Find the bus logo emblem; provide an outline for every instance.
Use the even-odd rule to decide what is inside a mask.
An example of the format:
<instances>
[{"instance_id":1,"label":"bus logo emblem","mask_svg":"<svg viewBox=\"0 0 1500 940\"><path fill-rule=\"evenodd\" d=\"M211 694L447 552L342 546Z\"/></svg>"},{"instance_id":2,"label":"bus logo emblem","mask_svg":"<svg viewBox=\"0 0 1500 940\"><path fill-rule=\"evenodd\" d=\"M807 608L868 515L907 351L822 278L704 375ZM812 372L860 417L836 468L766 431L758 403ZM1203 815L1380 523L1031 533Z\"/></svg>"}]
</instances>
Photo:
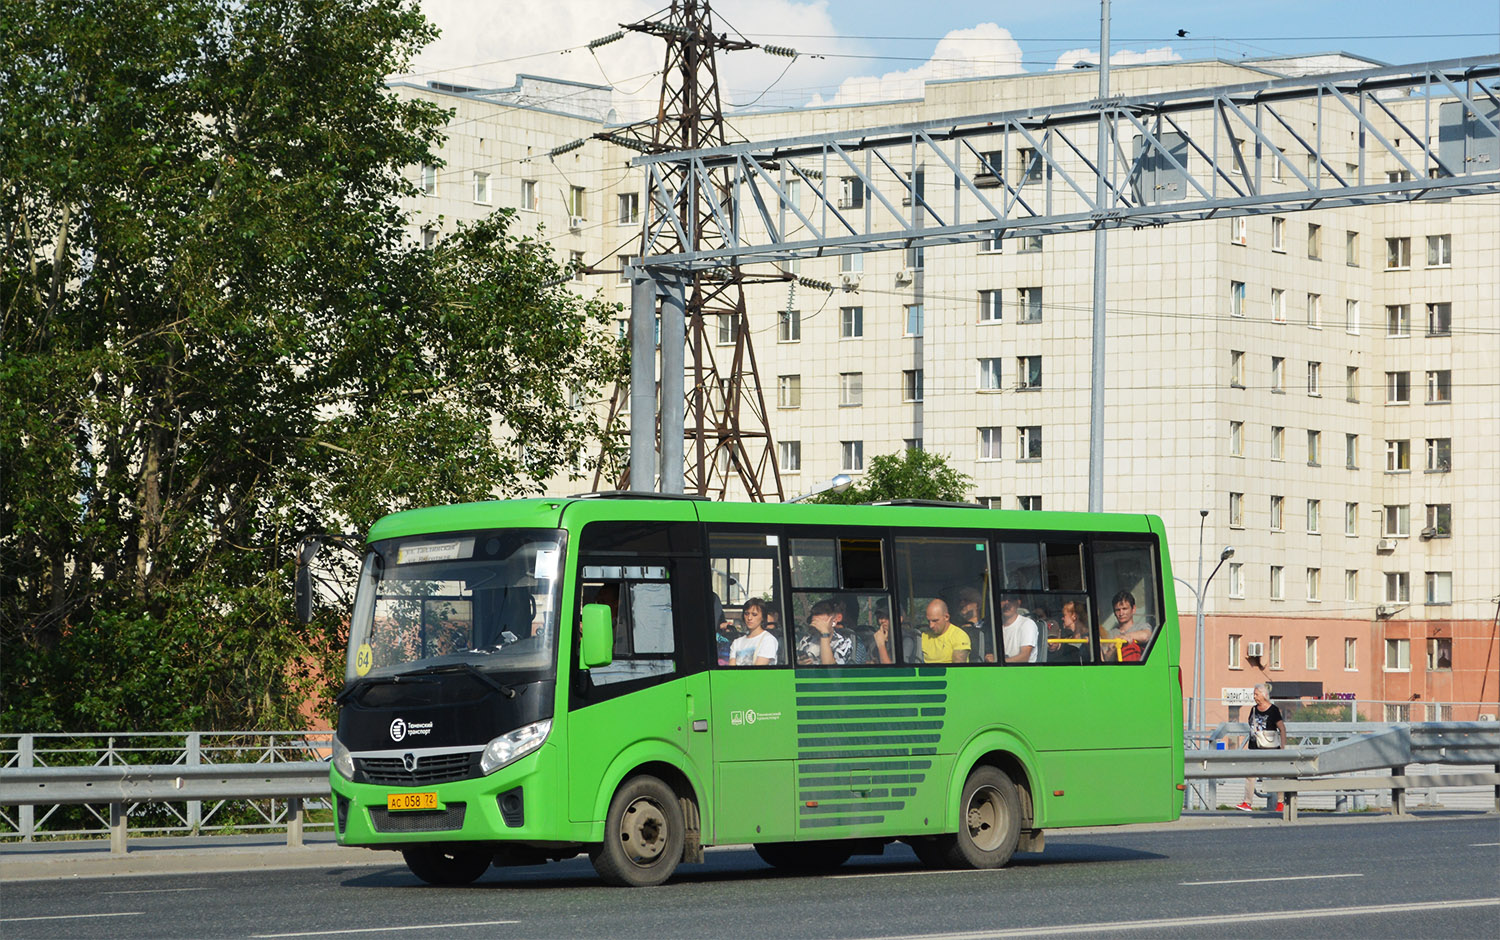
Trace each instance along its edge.
<instances>
[{"instance_id":1,"label":"bus logo emblem","mask_svg":"<svg viewBox=\"0 0 1500 940\"><path fill-rule=\"evenodd\" d=\"M396 742L403 740L406 736L407 732L406 722L400 718L395 718L391 724L389 731L391 739Z\"/></svg>"}]
</instances>

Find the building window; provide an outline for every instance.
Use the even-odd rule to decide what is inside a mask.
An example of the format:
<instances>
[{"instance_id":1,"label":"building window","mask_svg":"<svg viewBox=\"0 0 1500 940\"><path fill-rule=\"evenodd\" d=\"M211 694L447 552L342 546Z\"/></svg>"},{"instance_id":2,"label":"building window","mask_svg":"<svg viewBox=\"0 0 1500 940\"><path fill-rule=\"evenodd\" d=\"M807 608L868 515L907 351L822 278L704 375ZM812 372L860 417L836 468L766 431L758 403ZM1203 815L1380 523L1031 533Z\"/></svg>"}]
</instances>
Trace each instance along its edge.
<instances>
[{"instance_id":1,"label":"building window","mask_svg":"<svg viewBox=\"0 0 1500 940\"><path fill-rule=\"evenodd\" d=\"M1018 289L1019 321L1023 323L1038 323L1043 321L1043 294L1041 286Z\"/></svg>"},{"instance_id":2,"label":"building window","mask_svg":"<svg viewBox=\"0 0 1500 940\"><path fill-rule=\"evenodd\" d=\"M978 376L978 388L982 391L999 391L1001 387L1001 380L1002 359L998 357L989 357L978 360L979 371Z\"/></svg>"},{"instance_id":3,"label":"building window","mask_svg":"<svg viewBox=\"0 0 1500 940\"><path fill-rule=\"evenodd\" d=\"M998 427L982 427L978 429L979 435L979 460L1001 460L1001 445L1002 429Z\"/></svg>"},{"instance_id":4,"label":"building window","mask_svg":"<svg viewBox=\"0 0 1500 940\"><path fill-rule=\"evenodd\" d=\"M1405 371L1386 372L1386 389L1387 393L1386 404L1410 404L1410 373Z\"/></svg>"},{"instance_id":5,"label":"building window","mask_svg":"<svg viewBox=\"0 0 1500 940\"><path fill-rule=\"evenodd\" d=\"M1270 529L1273 531L1283 531L1283 519L1284 497L1280 495L1272 495L1270 498Z\"/></svg>"},{"instance_id":6,"label":"building window","mask_svg":"<svg viewBox=\"0 0 1500 940\"><path fill-rule=\"evenodd\" d=\"M535 211L538 207L538 189L536 180L522 179L521 186L520 208L527 211Z\"/></svg>"},{"instance_id":7,"label":"building window","mask_svg":"<svg viewBox=\"0 0 1500 940\"><path fill-rule=\"evenodd\" d=\"M422 248L429 250L434 248L438 239L438 234L436 229L430 226L425 226L421 229L422 243Z\"/></svg>"},{"instance_id":8,"label":"building window","mask_svg":"<svg viewBox=\"0 0 1500 940\"><path fill-rule=\"evenodd\" d=\"M863 271L863 255L858 253L840 255L840 273L859 273Z\"/></svg>"},{"instance_id":9,"label":"building window","mask_svg":"<svg viewBox=\"0 0 1500 940\"><path fill-rule=\"evenodd\" d=\"M1318 637L1305 637L1305 668L1309 670L1314 670L1318 669ZM1312 571L1317 569L1308 569Z\"/></svg>"},{"instance_id":10,"label":"building window","mask_svg":"<svg viewBox=\"0 0 1500 940\"><path fill-rule=\"evenodd\" d=\"M1316 397L1321 396L1321 385L1320 381L1321 371L1321 363L1310 361L1308 364L1308 395Z\"/></svg>"},{"instance_id":11,"label":"building window","mask_svg":"<svg viewBox=\"0 0 1500 940\"><path fill-rule=\"evenodd\" d=\"M1357 671L1357 640L1354 638L1345 638L1344 645L1344 669L1347 671Z\"/></svg>"},{"instance_id":12,"label":"building window","mask_svg":"<svg viewBox=\"0 0 1500 940\"><path fill-rule=\"evenodd\" d=\"M1427 670L1432 671L1447 671L1452 669L1452 643L1451 638L1443 637L1430 637L1427 641Z\"/></svg>"},{"instance_id":13,"label":"building window","mask_svg":"<svg viewBox=\"0 0 1500 940\"><path fill-rule=\"evenodd\" d=\"M923 401L924 370L915 369L913 370L903 370L903 402L919 402Z\"/></svg>"},{"instance_id":14,"label":"building window","mask_svg":"<svg viewBox=\"0 0 1500 940\"><path fill-rule=\"evenodd\" d=\"M858 306L840 307L841 338L861 338L863 334L863 306Z\"/></svg>"},{"instance_id":15,"label":"building window","mask_svg":"<svg viewBox=\"0 0 1500 940\"><path fill-rule=\"evenodd\" d=\"M1307 323L1310 328L1321 329L1321 295L1316 293L1307 293Z\"/></svg>"},{"instance_id":16,"label":"building window","mask_svg":"<svg viewBox=\"0 0 1500 940\"><path fill-rule=\"evenodd\" d=\"M1306 568L1307 586L1307 601L1317 602L1321 600L1321 568Z\"/></svg>"},{"instance_id":17,"label":"building window","mask_svg":"<svg viewBox=\"0 0 1500 940\"><path fill-rule=\"evenodd\" d=\"M1427 322L1427 336L1446 336L1451 334L1451 303L1442 302L1426 304Z\"/></svg>"},{"instance_id":18,"label":"building window","mask_svg":"<svg viewBox=\"0 0 1500 940\"><path fill-rule=\"evenodd\" d=\"M1359 301L1351 299L1346 301L1346 332L1353 334L1358 334L1360 330L1360 310Z\"/></svg>"},{"instance_id":19,"label":"building window","mask_svg":"<svg viewBox=\"0 0 1500 940\"><path fill-rule=\"evenodd\" d=\"M863 441L841 441L841 469L846 472L863 472Z\"/></svg>"},{"instance_id":20,"label":"building window","mask_svg":"<svg viewBox=\"0 0 1500 940\"><path fill-rule=\"evenodd\" d=\"M1229 525L1232 527L1243 527L1243 494L1238 492L1231 492L1229 495Z\"/></svg>"},{"instance_id":21,"label":"building window","mask_svg":"<svg viewBox=\"0 0 1500 940\"><path fill-rule=\"evenodd\" d=\"M1410 171L1404 169L1386 172L1387 183L1395 183L1409 181L1413 178Z\"/></svg>"},{"instance_id":22,"label":"building window","mask_svg":"<svg viewBox=\"0 0 1500 940\"><path fill-rule=\"evenodd\" d=\"M1271 247L1274 252L1285 252L1286 219L1282 217L1271 217ZM1280 164L1278 160L1275 167L1279 173Z\"/></svg>"},{"instance_id":23,"label":"building window","mask_svg":"<svg viewBox=\"0 0 1500 940\"><path fill-rule=\"evenodd\" d=\"M1425 604L1430 605L1450 605L1452 601L1452 572L1446 571L1427 571L1425 577Z\"/></svg>"},{"instance_id":24,"label":"building window","mask_svg":"<svg viewBox=\"0 0 1500 940\"><path fill-rule=\"evenodd\" d=\"M570 187L569 212L571 216L577 219L587 219L587 191L585 187L577 186Z\"/></svg>"},{"instance_id":25,"label":"building window","mask_svg":"<svg viewBox=\"0 0 1500 940\"><path fill-rule=\"evenodd\" d=\"M1321 451L1320 447L1321 439L1321 432L1316 430L1307 430L1307 447L1308 455L1307 462L1309 466L1321 466Z\"/></svg>"},{"instance_id":26,"label":"building window","mask_svg":"<svg viewBox=\"0 0 1500 940\"><path fill-rule=\"evenodd\" d=\"M1444 703L1428 703L1426 706L1426 720L1430 722L1437 721L1452 721L1452 705Z\"/></svg>"},{"instance_id":27,"label":"building window","mask_svg":"<svg viewBox=\"0 0 1500 940\"><path fill-rule=\"evenodd\" d=\"M1017 428L1018 452L1018 461L1038 460L1042 459L1042 426L1023 426Z\"/></svg>"},{"instance_id":28,"label":"building window","mask_svg":"<svg viewBox=\"0 0 1500 940\"><path fill-rule=\"evenodd\" d=\"M618 212L618 218L619 224L633 224L639 222L639 207L640 193L631 192L617 194Z\"/></svg>"},{"instance_id":29,"label":"building window","mask_svg":"<svg viewBox=\"0 0 1500 940\"><path fill-rule=\"evenodd\" d=\"M999 323L1002 319L1002 291L998 289L990 289L978 291L978 322L983 323Z\"/></svg>"},{"instance_id":30,"label":"building window","mask_svg":"<svg viewBox=\"0 0 1500 940\"><path fill-rule=\"evenodd\" d=\"M736 312L716 314L717 322L716 341L717 345L733 345L737 342L739 321Z\"/></svg>"},{"instance_id":31,"label":"building window","mask_svg":"<svg viewBox=\"0 0 1500 940\"><path fill-rule=\"evenodd\" d=\"M1243 457L1243 421L1229 421L1229 452L1231 456Z\"/></svg>"},{"instance_id":32,"label":"building window","mask_svg":"<svg viewBox=\"0 0 1500 940\"><path fill-rule=\"evenodd\" d=\"M1321 530L1320 527L1320 518L1321 500L1309 499L1306 502L1306 529L1309 534L1319 534Z\"/></svg>"},{"instance_id":33,"label":"building window","mask_svg":"<svg viewBox=\"0 0 1500 940\"><path fill-rule=\"evenodd\" d=\"M910 304L904 306L905 314L905 337L922 337L924 327L924 308L922 304Z\"/></svg>"},{"instance_id":34,"label":"building window","mask_svg":"<svg viewBox=\"0 0 1500 940\"><path fill-rule=\"evenodd\" d=\"M1384 600L1389 603L1409 603L1409 576L1407 572L1386 572L1384 577L1385 583L1385 589Z\"/></svg>"},{"instance_id":35,"label":"building window","mask_svg":"<svg viewBox=\"0 0 1500 940\"><path fill-rule=\"evenodd\" d=\"M1409 639L1386 639L1385 644L1385 671L1409 671L1410 666L1409 653ZM1403 720L1399 718L1395 720Z\"/></svg>"},{"instance_id":36,"label":"building window","mask_svg":"<svg viewBox=\"0 0 1500 940\"><path fill-rule=\"evenodd\" d=\"M1428 370L1426 374L1427 394L1427 403L1451 403L1451 370Z\"/></svg>"},{"instance_id":37,"label":"building window","mask_svg":"<svg viewBox=\"0 0 1500 940\"><path fill-rule=\"evenodd\" d=\"M1387 323L1387 329L1386 336L1391 337L1406 337L1410 335L1410 305L1406 304L1386 305Z\"/></svg>"},{"instance_id":38,"label":"building window","mask_svg":"<svg viewBox=\"0 0 1500 940\"><path fill-rule=\"evenodd\" d=\"M1354 537L1357 536L1358 521L1358 508L1359 504L1356 502L1345 502L1344 519L1344 531L1346 536Z\"/></svg>"},{"instance_id":39,"label":"building window","mask_svg":"<svg viewBox=\"0 0 1500 940\"><path fill-rule=\"evenodd\" d=\"M1281 289L1273 289L1271 291L1271 318L1273 322L1286 323L1285 297L1285 291Z\"/></svg>"},{"instance_id":40,"label":"building window","mask_svg":"<svg viewBox=\"0 0 1500 940\"><path fill-rule=\"evenodd\" d=\"M1284 567L1274 565L1270 567L1269 592L1269 598L1272 600L1284 600Z\"/></svg>"},{"instance_id":41,"label":"building window","mask_svg":"<svg viewBox=\"0 0 1500 940\"><path fill-rule=\"evenodd\" d=\"M848 372L840 374L840 406L845 407L861 406L863 402L863 372Z\"/></svg>"},{"instance_id":42,"label":"building window","mask_svg":"<svg viewBox=\"0 0 1500 940\"><path fill-rule=\"evenodd\" d=\"M1446 538L1451 537L1451 504L1426 504L1426 517L1424 534L1429 538Z\"/></svg>"},{"instance_id":43,"label":"building window","mask_svg":"<svg viewBox=\"0 0 1500 940\"><path fill-rule=\"evenodd\" d=\"M1247 218L1242 216L1229 219L1230 237L1231 243L1243 246L1247 244Z\"/></svg>"},{"instance_id":44,"label":"building window","mask_svg":"<svg viewBox=\"0 0 1500 940\"><path fill-rule=\"evenodd\" d=\"M1003 252L1004 244L1004 231L997 229L989 232L977 242L978 252L982 254L998 254Z\"/></svg>"},{"instance_id":45,"label":"building window","mask_svg":"<svg viewBox=\"0 0 1500 940\"><path fill-rule=\"evenodd\" d=\"M1270 453L1270 458L1274 461L1284 460L1284 427L1272 426L1271 430Z\"/></svg>"},{"instance_id":46,"label":"building window","mask_svg":"<svg viewBox=\"0 0 1500 940\"><path fill-rule=\"evenodd\" d=\"M1410 520L1410 507L1405 504L1385 504L1382 510L1382 534L1387 537L1404 537L1409 536Z\"/></svg>"},{"instance_id":47,"label":"building window","mask_svg":"<svg viewBox=\"0 0 1500 940\"><path fill-rule=\"evenodd\" d=\"M1285 357L1273 356L1271 360L1271 392L1285 394Z\"/></svg>"},{"instance_id":48,"label":"building window","mask_svg":"<svg viewBox=\"0 0 1500 940\"><path fill-rule=\"evenodd\" d=\"M1236 317L1244 317L1245 283L1237 281L1230 281L1230 315Z\"/></svg>"},{"instance_id":49,"label":"building window","mask_svg":"<svg viewBox=\"0 0 1500 940\"><path fill-rule=\"evenodd\" d=\"M1232 634L1228 636L1228 668L1237 670L1241 668L1240 656L1241 636Z\"/></svg>"},{"instance_id":50,"label":"building window","mask_svg":"<svg viewBox=\"0 0 1500 940\"><path fill-rule=\"evenodd\" d=\"M574 281L582 282L585 278L587 271L587 267L584 252L580 251L570 251L570 266Z\"/></svg>"},{"instance_id":51,"label":"building window","mask_svg":"<svg viewBox=\"0 0 1500 940\"><path fill-rule=\"evenodd\" d=\"M1388 703L1383 706L1384 721L1388 723L1403 723L1410 721L1410 707L1408 703Z\"/></svg>"},{"instance_id":52,"label":"building window","mask_svg":"<svg viewBox=\"0 0 1500 940\"><path fill-rule=\"evenodd\" d=\"M840 192L838 208L843 209L852 209L864 207L864 186L859 177L843 177L840 181Z\"/></svg>"},{"instance_id":53,"label":"building window","mask_svg":"<svg viewBox=\"0 0 1500 940\"><path fill-rule=\"evenodd\" d=\"M1434 438L1426 440L1426 472L1433 473L1445 473L1451 471L1451 438Z\"/></svg>"},{"instance_id":54,"label":"building window","mask_svg":"<svg viewBox=\"0 0 1500 940\"><path fill-rule=\"evenodd\" d=\"M907 249L905 255L905 265L908 269L919 270L923 268L925 263L925 249L919 245Z\"/></svg>"},{"instance_id":55,"label":"building window","mask_svg":"<svg viewBox=\"0 0 1500 940\"><path fill-rule=\"evenodd\" d=\"M1037 253L1043 251L1043 236L1039 235L1024 234L1019 237L1018 253Z\"/></svg>"},{"instance_id":56,"label":"building window","mask_svg":"<svg viewBox=\"0 0 1500 940\"><path fill-rule=\"evenodd\" d=\"M1309 223L1307 229L1307 255L1309 259L1316 260L1321 260L1321 225Z\"/></svg>"},{"instance_id":57,"label":"building window","mask_svg":"<svg viewBox=\"0 0 1500 940\"><path fill-rule=\"evenodd\" d=\"M1244 388L1244 352L1237 350L1230 350L1230 368L1229 383L1231 387Z\"/></svg>"},{"instance_id":58,"label":"building window","mask_svg":"<svg viewBox=\"0 0 1500 940\"><path fill-rule=\"evenodd\" d=\"M624 284L629 284L632 280L631 274L632 262L632 257L629 255L617 255L618 277L619 283Z\"/></svg>"},{"instance_id":59,"label":"building window","mask_svg":"<svg viewBox=\"0 0 1500 940\"><path fill-rule=\"evenodd\" d=\"M778 319L778 342L800 342L800 310L784 310L779 312Z\"/></svg>"},{"instance_id":60,"label":"building window","mask_svg":"<svg viewBox=\"0 0 1500 940\"><path fill-rule=\"evenodd\" d=\"M1427 235L1427 265L1431 267L1447 267L1452 265L1452 247L1451 234Z\"/></svg>"},{"instance_id":61,"label":"building window","mask_svg":"<svg viewBox=\"0 0 1500 940\"><path fill-rule=\"evenodd\" d=\"M1043 180L1043 157L1033 148L1018 148L1018 165L1020 169L1023 183Z\"/></svg>"},{"instance_id":62,"label":"building window","mask_svg":"<svg viewBox=\"0 0 1500 940\"><path fill-rule=\"evenodd\" d=\"M1357 267L1360 263L1360 248L1359 233L1355 231L1346 231L1346 265L1353 267Z\"/></svg>"},{"instance_id":63,"label":"building window","mask_svg":"<svg viewBox=\"0 0 1500 940\"><path fill-rule=\"evenodd\" d=\"M490 179L490 173L477 171L472 174L473 192L473 202L480 204L489 204L491 200Z\"/></svg>"},{"instance_id":64,"label":"building window","mask_svg":"<svg viewBox=\"0 0 1500 940\"><path fill-rule=\"evenodd\" d=\"M800 408L801 402L801 379L800 374L778 376L778 407L788 409Z\"/></svg>"},{"instance_id":65,"label":"building window","mask_svg":"<svg viewBox=\"0 0 1500 940\"><path fill-rule=\"evenodd\" d=\"M1042 497L1039 495L1028 495L1024 496L1017 496L1018 509L1025 511L1041 511L1042 507Z\"/></svg>"},{"instance_id":66,"label":"building window","mask_svg":"<svg viewBox=\"0 0 1500 940\"><path fill-rule=\"evenodd\" d=\"M792 441L784 440L779 443L779 455L780 469L786 473L800 472L801 466L801 448L800 441Z\"/></svg>"},{"instance_id":67,"label":"building window","mask_svg":"<svg viewBox=\"0 0 1500 940\"><path fill-rule=\"evenodd\" d=\"M1358 435L1346 433L1346 469L1358 469Z\"/></svg>"},{"instance_id":68,"label":"building window","mask_svg":"<svg viewBox=\"0 0 1500 940\"><path fill-rule=\"evenodd\" d=\"M1023 390L1033 390L1042 388L1042 356L1023 356L1017 358L1017 388Z\"/></svg>"},{"instance_id":69,"label":"building window","mask_svg":"<svg viewBox=\"0 0 1500 940\"><path fill-rule=\"evenodd\" d=\"M923 438L909 438L903 439L903 449L909 451L924 451Z\"/></svg>"},{"instance_id":70,"label":"building window","mask_svg":"<svg viewBox=\"0 0 1500 940\"><path fill-rule=\"evenodd\" d=\"M438 171L436 166L429 164L422 164L420 172L420 191L425 195L433 195L437 194L438 176Z\"/></svg>"},{"instance_id":71,"label":"building window","mask_svg":"<svg viewBox=\"0 0 1500 940\"><path fill-rule=\"evenodd\" d=\"M1411 262L1411 241L1409 237L1386 238L1386 248L1387 252L1386 265L1386 270L1397 270L1410 268Z\"/></svg>"},{"instance_id":72,"label":"building window","mask_svg":"<svg viewBox=\"0 0 1500 940\"><path fill-rule=\"evenodd\" d=\"M1231 598L1244 598L1243 573L1243 567L1241 563L1231 562L1228 566L1228 593Z\"/></svg>"}]
</instances>

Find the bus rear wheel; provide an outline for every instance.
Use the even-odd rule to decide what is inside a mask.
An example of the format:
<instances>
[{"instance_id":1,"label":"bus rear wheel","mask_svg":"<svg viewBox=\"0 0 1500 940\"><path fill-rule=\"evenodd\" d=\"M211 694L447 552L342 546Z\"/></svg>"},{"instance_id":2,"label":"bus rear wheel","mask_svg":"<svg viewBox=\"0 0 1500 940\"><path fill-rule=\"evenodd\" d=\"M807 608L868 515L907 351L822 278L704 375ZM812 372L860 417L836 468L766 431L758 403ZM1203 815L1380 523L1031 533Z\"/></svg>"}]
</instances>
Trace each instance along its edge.
<instances>
[{"instance_id":1,"label":"bus rear wheel","mask_svg":"<svg viewBox=\"0 0 1500 940\"><path fill-rule=\"evenodd\" d=\"M602 880L611 885L634 887L654 886L665 882L673 873L682 856L685 836L685 821L676 793L665 782L653 776L641 775L626 780L612 799L605 822L604 842L590 853L591 861Z\"/></svg>"},{"instance_id":2,"label":"bus rear wheel","mask_svg":"<svg viewBox=\"0 0 1500 940\"><path fill-rule=\"evenodd\" d=\"M929 866L981 869L1000 868L1010 860L1017 847L1020 834L1020 792L1013 780L1001 770L987 765L974 768L966 781L961 796L958 832L912 844L920 859Z\"/></svg>"},{"instance_id":3,"label":"bus rear wheel","mask_svg":"<svg viewBox=\"0 0 1500 940\"><path fill-rule=\"evenodd\" d=\"M783 842L779 843L754 843L754 849L763 861L775 868L790 871L810 872L837 868L847 862L853 853L848 843L828 842L794 843Z\"/></svg>"},{"instance_id":4,"label":"bus rear wheel","mask_svg":"<svg viewBox=\"0 0 1500 940\"><path fill-rule=\"evenodd\" d=\"M447 886L469 885L483 875L491 865L493 854L491 850L462 847L417 846L401 850L406 864L413 874L428 884Z\"/></svg>"}]
</instances>

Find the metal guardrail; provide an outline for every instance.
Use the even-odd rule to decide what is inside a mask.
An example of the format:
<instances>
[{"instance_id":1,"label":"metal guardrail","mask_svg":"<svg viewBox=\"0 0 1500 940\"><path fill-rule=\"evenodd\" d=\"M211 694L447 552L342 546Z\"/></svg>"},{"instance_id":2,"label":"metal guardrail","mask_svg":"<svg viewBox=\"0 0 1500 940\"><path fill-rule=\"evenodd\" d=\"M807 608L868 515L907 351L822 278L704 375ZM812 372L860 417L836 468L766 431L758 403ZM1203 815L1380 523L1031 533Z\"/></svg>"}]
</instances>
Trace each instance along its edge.
<instances>
[{"instance_id":1,"label":"metal guardrail","mask_svg":"<svg viewBox=\"0 0 1500 940\"><path fill-rule=\"evenodd\" d=\"M1297 818L1297 796L1302 792L1354 790L1390 790L1394 813L1405 814L1405 792L1408 788L1487 785L1495 787L1495 809L1500 812L1500 727L1492 722L1437 722L1416 724L1377 726L1383 730L1354 734L1341 741L1321 747L1296 746L1266 750L1193 748L1185 752L1185 774L1190 781L1234 777L1261 777L1268 792L1283 793L1283 817L1292 822ZM1407 765L1433 763L1460 765L1493 765L1496 772L1406 775ZM1287 723L1287 738L1317 734L1322 728ZM1359 771L1388 770L1386 777L1352 776ZM1247 733L1248 727L1225 724L1226 733Z\"/></svg>"}]
</instances>

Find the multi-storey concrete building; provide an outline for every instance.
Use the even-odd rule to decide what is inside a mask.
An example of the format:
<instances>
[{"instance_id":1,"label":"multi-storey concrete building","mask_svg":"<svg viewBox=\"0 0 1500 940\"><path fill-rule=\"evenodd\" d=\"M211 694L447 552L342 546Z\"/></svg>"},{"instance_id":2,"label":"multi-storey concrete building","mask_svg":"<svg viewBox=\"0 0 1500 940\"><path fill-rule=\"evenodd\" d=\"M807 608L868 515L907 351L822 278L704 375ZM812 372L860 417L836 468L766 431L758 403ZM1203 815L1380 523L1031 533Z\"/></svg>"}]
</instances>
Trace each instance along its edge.
<instances>
[{"instance_id":1,"label":"multi-storey concrete building","mask_svg":"<svg viewBox=\"0 0 1500 940\"><path fill-rule=\"evenodd\" d=\"M1500 712L1500 380L1500 198L1478 197L1194 222L1110 234L1105 509L1162 515L1179 574L1194 581L1201 521L1208 569L1226 544L1236 552L1207 590L1206 690L1272 680L1278 697L1354 695L1368 718L1471 718ZM754 287L749 294L751 326L786 488L795 493L879 455L914 446L940 452L974 480L974 498L1000 509L1084 509L1087 501L1092 235L1070 234L788 263L791 273L831 282L832 293L789 284ZM629 303L620 262L638 250L642 183L630 151L590 138L610 121L608 89L523 76L503 90L400 87L455 109L441 168L422 168L417 238L438 238L445 223L516 206L524 228L543 227L559 256L608 272L580 276L578 287ZM753 141L1085 100L1095 93L1093 74L1066 72L930 83L921 99L735 116L735 132ZM1218 85L1367 65L1342 55L1255 62L1200 62L1119 69L1114 86L1121 95ZM1370 180L1404 172L1395 160L1362 167L1348 116L1324 126L1325 157ZM1191 622L1193 595L1178 591L1185 624ZM1184 668L1192 664L1192 629L1184 629Z\"/></svg>"}]
</instances>

